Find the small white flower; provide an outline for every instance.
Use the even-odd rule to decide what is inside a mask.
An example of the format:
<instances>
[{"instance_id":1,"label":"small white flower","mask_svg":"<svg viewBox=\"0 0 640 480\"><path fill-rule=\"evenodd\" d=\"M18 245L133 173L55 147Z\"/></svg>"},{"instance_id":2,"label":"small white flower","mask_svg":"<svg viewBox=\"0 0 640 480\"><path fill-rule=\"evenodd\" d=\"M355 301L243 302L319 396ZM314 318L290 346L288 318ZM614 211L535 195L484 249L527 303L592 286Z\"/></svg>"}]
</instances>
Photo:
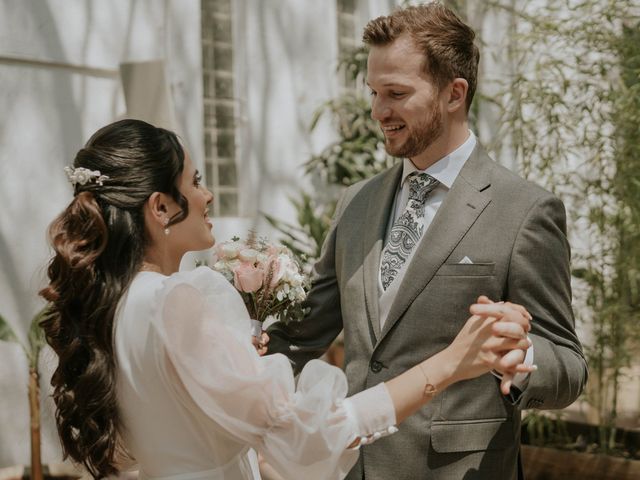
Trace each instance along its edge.
<instances>
[{"instance_id":1,"label":"small white flower","mask_svg":"<svg viewBox=\"0 0 640 480\"><path fill-rule=\"evenodd\" d=\"M220 260L218 261L216 261L213 267L216 270L221 272L227 269L227 265L224 261Z\"/></svg>"}]
</instances>

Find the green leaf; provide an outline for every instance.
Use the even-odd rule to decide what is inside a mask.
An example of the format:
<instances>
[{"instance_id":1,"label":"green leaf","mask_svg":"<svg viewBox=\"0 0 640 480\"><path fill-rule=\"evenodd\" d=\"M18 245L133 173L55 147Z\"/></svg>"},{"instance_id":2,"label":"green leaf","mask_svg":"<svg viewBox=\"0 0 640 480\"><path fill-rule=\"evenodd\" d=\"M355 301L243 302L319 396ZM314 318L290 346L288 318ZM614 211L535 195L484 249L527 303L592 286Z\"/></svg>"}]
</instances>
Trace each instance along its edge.
<instances>
[{"instance_id":1,"label":"green leaf","mask_svg":"<svg viewBox=\"0 0 640 480\"><path fill-rule=\"evenodd\" d=\"M19 343L17 336L14 331L5 319L0 315L0 340L10 342L14 342Z\"/></svg>"},{"instance_id":2,"label":"green leaf","mask_svg":"<svg viewBox=\"0 0 640 480\"><path fill-rule=\"evenodd\" d=\"M39 312L34 317L31 322L28 334L29 349L28 354L29 363L31 368L37 368L37 364L39 353L46 343L44 332L39 323L45 318L49 311L49 306L46 306Z\"/></svg>"}]
</instances>

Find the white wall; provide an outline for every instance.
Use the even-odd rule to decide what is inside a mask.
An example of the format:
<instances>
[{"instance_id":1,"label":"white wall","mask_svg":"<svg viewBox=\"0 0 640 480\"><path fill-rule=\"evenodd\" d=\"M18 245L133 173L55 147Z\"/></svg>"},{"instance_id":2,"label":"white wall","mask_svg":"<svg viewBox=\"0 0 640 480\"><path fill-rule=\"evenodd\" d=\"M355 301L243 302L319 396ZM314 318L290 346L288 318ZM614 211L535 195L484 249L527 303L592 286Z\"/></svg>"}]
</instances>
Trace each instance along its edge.
<instances>
[{"instance_id":1,"label":"white wall","mask_svg":"<svg viewBox=\"0 0 640 480\"><path fill-rule=\"evenodd\" d=\"M43 305L35 293L44 285L44 267L50 255L46 240L46 227L71 199L71 189L61 168L73 161L74 154L97 128L125 115L126 111L118 71L120 62L164 60L175 107L176 129L181 134L195 159L202 159L202 132L199 0L116 0L102 1L80 0L2 0L0 4L0 118L0 276L0 313L14 328L23 341L31 318ZM27 368L25 356L17 346L0 342L0 467L29 462L27 386ZM45 461L60 461L49 401L44 412L43 452ZM43 363L51 364L52 352L44 352ZM49 374L41 385L47 390Z\"/></svg>"}]
</instances>

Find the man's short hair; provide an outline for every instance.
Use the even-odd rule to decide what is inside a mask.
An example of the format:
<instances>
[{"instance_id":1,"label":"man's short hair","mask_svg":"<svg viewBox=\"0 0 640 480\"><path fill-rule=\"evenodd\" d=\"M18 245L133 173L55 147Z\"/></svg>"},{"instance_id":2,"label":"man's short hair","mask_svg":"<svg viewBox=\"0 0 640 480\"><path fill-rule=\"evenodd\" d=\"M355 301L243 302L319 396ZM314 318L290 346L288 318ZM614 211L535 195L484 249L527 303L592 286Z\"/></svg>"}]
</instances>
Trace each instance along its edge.
<instances>
[{"instance_id":1,"label":"man's short hair","mask_svg":"<svg viewBox=\"0 0 640 480\"><path fill-rule=\"evenodd\" d=\"M382 16L372 20L364 27L363 42L369 46L384 46L392 43L399 37L408 33L417 46L425 55L424 70L441 89L455 78L464 78L468 83L468 91L466 99L466 108L468 113L476 89L479 58L479 51L474 42L475 32L467 25L450 9L437 1L417 6L412 6L397 10L387 16Z\"/></svg>"}]
</instances>

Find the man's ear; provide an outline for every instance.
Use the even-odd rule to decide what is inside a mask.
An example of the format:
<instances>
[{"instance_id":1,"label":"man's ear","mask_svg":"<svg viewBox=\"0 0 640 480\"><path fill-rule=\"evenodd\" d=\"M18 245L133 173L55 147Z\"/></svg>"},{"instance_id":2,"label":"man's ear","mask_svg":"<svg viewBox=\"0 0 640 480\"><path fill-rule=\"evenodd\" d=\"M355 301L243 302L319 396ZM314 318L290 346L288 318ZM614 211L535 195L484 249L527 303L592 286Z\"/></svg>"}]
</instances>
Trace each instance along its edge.
<instances>
[{"instance_id":1,"label":"man's ear","mask_svg":"<svg viewBox=\"0 0 640 480\"><path fill-rule=\"evenodd\" d=\"M447 110L450 114L462 109L466 110L466 101L468 90L468 83L466 79L462 78L455 78L451 83L449 87L449 98L447 104Z\"/></svg>"},{"instance_id":2,"label":"man's ear","mask_svg":"<svg viewBox=\"0 0 640 480\"><path fill-rule=\"evenodd\" d=\"M152 221L157 222L158 225L165 226L169 218L167 204L166 200L166 195L160 192L153 192L147 200L146 205L148 211Z\"/></svg>"}]
</instances>

